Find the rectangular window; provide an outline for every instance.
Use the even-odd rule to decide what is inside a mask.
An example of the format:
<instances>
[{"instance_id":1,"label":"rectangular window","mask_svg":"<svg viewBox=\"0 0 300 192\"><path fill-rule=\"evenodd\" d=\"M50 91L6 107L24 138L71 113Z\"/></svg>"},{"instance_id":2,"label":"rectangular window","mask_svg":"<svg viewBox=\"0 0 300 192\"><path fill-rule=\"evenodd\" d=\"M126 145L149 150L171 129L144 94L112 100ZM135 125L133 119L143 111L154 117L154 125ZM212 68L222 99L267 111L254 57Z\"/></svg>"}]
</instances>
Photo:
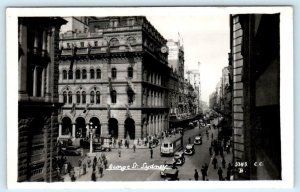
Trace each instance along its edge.
<instances>
[{"instance_id":1,"label":"rectangular window","mask_svg":"<svg viewBox=\"0 0 300 192\"><path fill-rule=\"evenodd\" d=\"M80 42L81 47L84 47L84 42Z\"/></svg>"},{"instance_id":2,"label":"rectangular window","mask_svg":"<svg viewBox=\"0 0 300 192\"><path fill-rule=\"evenodd\" d=\"M97 47L98 47L98 41L94 41L94 46Z\"/></svg>"}]
</instances>

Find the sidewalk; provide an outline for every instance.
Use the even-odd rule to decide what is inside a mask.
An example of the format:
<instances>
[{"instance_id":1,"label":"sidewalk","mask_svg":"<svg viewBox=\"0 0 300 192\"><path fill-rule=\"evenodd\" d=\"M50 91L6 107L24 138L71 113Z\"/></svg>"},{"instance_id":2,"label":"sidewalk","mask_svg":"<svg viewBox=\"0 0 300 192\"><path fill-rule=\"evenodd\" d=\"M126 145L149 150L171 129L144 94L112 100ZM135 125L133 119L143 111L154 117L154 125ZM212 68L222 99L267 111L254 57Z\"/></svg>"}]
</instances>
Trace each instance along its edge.
<instances>
[{"instance_id":1,"label":"sidewalk","mask_svg":"<svg viewBox=\"0 0 300 192\"><path fill-rule=\"evenodd\" d=\"M231 152L227 154L227 153L225 150L223 153L226 164L225 163L225 168L222 167L222 158L220 154L218 156L217 154L217 157L214 152L213 155L212 154L208 167L208 180L217 181L219 181L218 168L221 167L223 172L222 175L224 180L226 179L227 173L228 163L231 163L232 165L232 152L230 151ZM212 161L215 156L217 160L217 165L215 170L212 163ZM217 129L211 129L211 132L215 135L217 135Z\"/></svg>"}]
</instances>

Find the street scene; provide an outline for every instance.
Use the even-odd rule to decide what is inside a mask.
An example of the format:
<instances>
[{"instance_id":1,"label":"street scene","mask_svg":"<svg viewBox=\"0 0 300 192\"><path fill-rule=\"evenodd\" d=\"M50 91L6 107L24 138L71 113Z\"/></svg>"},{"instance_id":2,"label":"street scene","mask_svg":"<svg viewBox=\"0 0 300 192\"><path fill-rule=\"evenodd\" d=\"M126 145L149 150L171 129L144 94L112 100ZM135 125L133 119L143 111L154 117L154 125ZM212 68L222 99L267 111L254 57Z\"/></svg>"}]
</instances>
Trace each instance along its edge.
<instances>
[{"instance_id":1,"label":"street scene","mask_svg":"<svg viewBox=\"0 0 300 192\"><path fill-rule=\"evenodd\" d=\"M151 158L151 153L149 147L138 148L134 151L132 145L128 148L114 149L110 152L97 153L96 177L96 181L137 181L141 180L148 181L158 181L168 179L160 176L161 170L123 170L125 171L104 169L101 177L98 167L98 160L101 155L105 155L108 162L108 168L111 164L115 165L126 166L130 165L132 168L132 164L135 163L141 166L145 163L149 166L153 164L158 165L164 165L165 161L170 161L174 157L160 157L160 147L158 146L153 148L153 158ZM208 166L204 180L219 180L218 169L214 169L213 160L215 156L217 160L217 167L222 169L222 180L231 179L227 177L228 164L232 163L232 156L231 152L228 153L224 151L223 154L225 161L225 166L223 166L221 154L216 155L214 151L210 152L211 142L215 140L214 137L216 138L218 133L216 129L212 129L208 127L200 127L196 126L195 128L188 130L184 133L183 142L184 146L188 145L189 137L194 144L194 138L200 134L203 135L203 143L200 145L195 145L195 153L192 155L185 155L185 164L177 166L179 172L178 177L179 180L195 180L194 173L196 168L199 174L198 180L203 180L203 176L201 173L202 166ZM73 173L78 181L86 181L92 179L93 167L93 158L90 158L90 168L88 165L89 157L80 157L68 156L66 164L69 162L73 165L75 171L71 174L62 175L65 181L71 181L71 176ZM79 168L78 162L81 162L87 166L86 173L85 175L84 173L82 164ZM121 157L119 157L119 151L121 151ZM206 135L206 131L208 132L208 136ZM137 173L140 177L136 177ZM203 161L203 164L199 163Z\"/></svg>"},{"instance_id":2,"label":"street scene","mask_svg":"<svg viewBox=\"0 0 300 192\"><path fill-rule=\"evenodd\" d=\"M18 167L17 182L149 181L220 181L224 182L236 180L282 180L280 101L280 12L274 12L267 14L233 14L224 9L217 13L200 12L195 9L184 8L186 15L178 15L177 9L169 8L168 13L162 8L155 8L153 12L147 9L143 12L137 8L114 16L107 9L101 9L101 15L94 16L44 17L18 17L18 97Z\"/></svg>"}]
</instances>

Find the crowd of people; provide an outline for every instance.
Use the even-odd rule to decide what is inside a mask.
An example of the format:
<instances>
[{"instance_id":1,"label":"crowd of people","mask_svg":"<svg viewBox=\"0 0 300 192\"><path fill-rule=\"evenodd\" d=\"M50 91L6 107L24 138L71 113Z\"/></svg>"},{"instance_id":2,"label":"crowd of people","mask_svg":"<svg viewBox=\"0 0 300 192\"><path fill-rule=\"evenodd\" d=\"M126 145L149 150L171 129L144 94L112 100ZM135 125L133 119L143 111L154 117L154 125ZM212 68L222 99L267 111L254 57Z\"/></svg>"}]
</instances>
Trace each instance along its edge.
<instances>
[{"instance_id":1,"label":"crowd of people","mask_svg":"<svg viewBox=\"0 0 300 192\"><path fill-rule=\"evenodd\" d=\"M230 154L230 150L232 146L231 139L227 137L220 137L216 139L215 140L212 132L211 134L211 144L209 148L209 153L212 158L211 162L214 170L216 170L218 177L220 181L227 180L233 180L234 170L234 169L233 165L229 162L226 168L226 161L224 156L225 154L223 153ZM208 166L206 162L205 165L202 165L201 172L202 176L202 180L209 180L208 175ZM195 169L194 177L195 181L199 179L199 174L197 169ZM227 169L226 175L224 178L223 174L224 170L226 170ZM209 135L208 131L206 131L207 137L207 139L209 139Z\"/></svg>"}]
</instances>

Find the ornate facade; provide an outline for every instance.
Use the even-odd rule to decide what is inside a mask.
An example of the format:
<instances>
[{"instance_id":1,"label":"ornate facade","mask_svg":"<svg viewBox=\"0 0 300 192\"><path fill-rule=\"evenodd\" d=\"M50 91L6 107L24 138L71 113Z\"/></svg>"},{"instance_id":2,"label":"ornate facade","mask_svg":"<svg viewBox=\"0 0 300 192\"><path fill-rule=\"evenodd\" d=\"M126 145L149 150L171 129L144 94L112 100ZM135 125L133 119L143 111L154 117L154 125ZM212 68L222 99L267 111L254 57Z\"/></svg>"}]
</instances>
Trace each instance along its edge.
<instances>
[{"instance_id":1,"label":"ornate facade","mask_svg":"<svg viewBox=\"0 0 300 192\"><path fill-rule=\"evenodd\" d=\"M19 62L18 66L19 72L19 82L18 91L19 95L18 132L18 182L27 181L46 181L50 182L55 180L58 176L55 167L55 163L53 160L56 155L55 145L58 133L58 127L57 112L59 107L58 98L58 61L59 29L66 21L58 17L45 17L41 18L37 17L32 18L28 17L24 18L19 18L18 23Z\"/></svg>"},{"instance_id":2,"label":"ornate facade","mask_svg":"<svg viewBox=\"0 0 300 192\"><path fill-rule=\"evenodd\" d=\"M165 46L166 41L153 26L149 23L145 17L103 17L89 21L88 32L84 33L76 33L70 32L62 33L60 41L61 52L59 70L59 94L60 102L64 103L62 110L62 115L59 121L59 138L72 138L76 145L77 138L87 137L86 130L87 125L92 122L95 129L96 137L109 134L113 137L122 139L127 138L132 140L144 137L150 135L159 134L168 128L168 91L167 87L170 70L167 64L167 54L161 53L161 47Z\"/></svg>"}]
</instances>

